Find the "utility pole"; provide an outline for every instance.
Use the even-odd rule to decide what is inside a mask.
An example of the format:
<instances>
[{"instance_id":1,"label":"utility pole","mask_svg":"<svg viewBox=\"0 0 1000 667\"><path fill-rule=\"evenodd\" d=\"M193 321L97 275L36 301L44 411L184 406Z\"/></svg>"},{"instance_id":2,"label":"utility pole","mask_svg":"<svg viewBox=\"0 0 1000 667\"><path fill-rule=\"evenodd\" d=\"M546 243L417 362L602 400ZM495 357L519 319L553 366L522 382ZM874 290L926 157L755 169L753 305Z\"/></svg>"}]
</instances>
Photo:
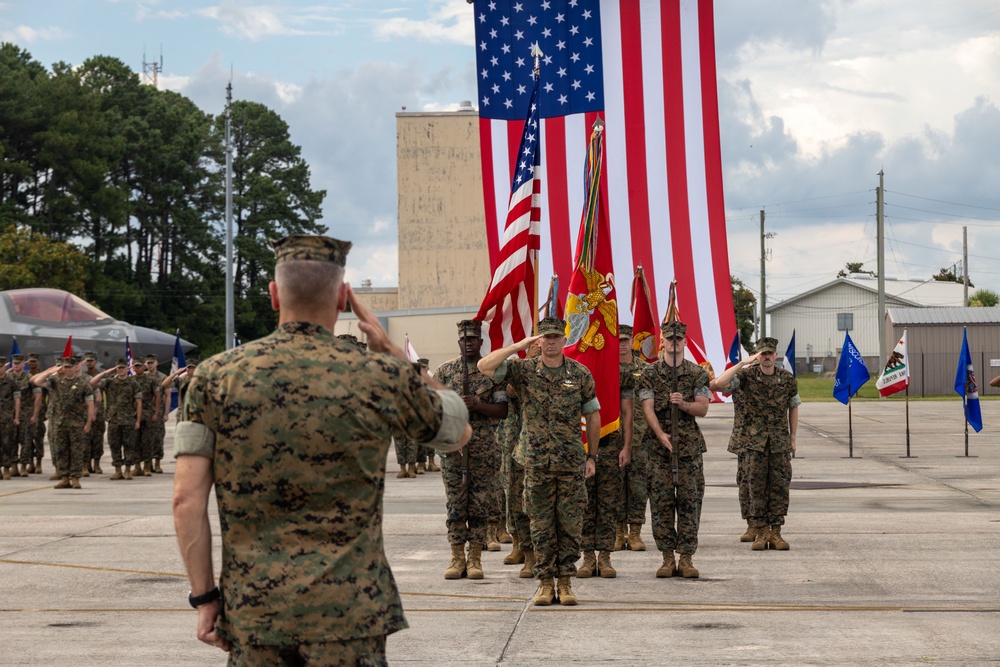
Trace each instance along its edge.
<instances>
[{"instance_id":1,"label":"utility pole","mask_svg":"<svg viewBox=\"0 0 1000 667\"><path fill-rule=\"evenodd\" d=\"M232 166L233 150L231 138L231 121L232 87L231 81L227 86L226 107L225 137L226 145L225 204L226 236L226 282L225 291L226 313L226 333L225 350L234 348L235 329L234 324L234 286L233 247L232 194Z\"/></svg>"},{"instance_id":2,"label":"utility pole","mask_svg":"<svg viewBox=\"0 0 1000 667\"><path fill-rule=\"evenodd\" d=\"M884 244L884 170L878 171L879 185L876 192L877 197L877 295L879 350L879 364L878 368L883 369L886 362L885 312L886 308L885 299L885 283L884 279L885 269Z\"/></svg>"},{"instance_id":3,"label":"utility pole","mask_svg":"<svg viewBox=\"0 0 1000 667\"><path fill-rule=\"evenodd\" d=\"M767 337L766 316L766 274L765 263L768 257L765 247L765 239L773 238L777 234L773 233L765 233L764 229L765 217L765 212L763 208L760 211L760 272L761 276L760 299L759 318L760 316L759 329L760 338Z\"/></svg>"},{"instance_id":4,"label":"utility pole","mask_svg":"<svg viewBox=\"0 0 1000 667\"><path fill-rule=\"evenodd\" d=\"M965 307L969 307L969 297L968 256L967 231L967 227L963 226L963 297L964 297L963 302Z\"/></svg>"}]
</instances>

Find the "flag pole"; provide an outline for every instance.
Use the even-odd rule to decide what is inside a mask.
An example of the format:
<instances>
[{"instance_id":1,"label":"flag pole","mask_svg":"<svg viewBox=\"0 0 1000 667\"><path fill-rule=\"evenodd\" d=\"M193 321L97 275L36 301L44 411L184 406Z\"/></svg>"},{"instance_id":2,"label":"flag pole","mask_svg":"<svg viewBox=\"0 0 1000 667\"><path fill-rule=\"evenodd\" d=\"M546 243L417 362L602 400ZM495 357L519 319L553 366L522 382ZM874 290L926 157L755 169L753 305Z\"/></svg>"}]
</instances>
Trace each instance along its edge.
<instances>
[{"instance_id":1,"label":"flag pole","mask_svg":"<svg viewBox=\"0 0 1000 667\"><path fill-rule=\"evenodd\" d=\"M909 386L908 382L905 391L905 431L906 455L899 458L918 458L914 456L911 456L910 441L910 431L909 408Z\"/></svg>"},{"instance_id":2,"label":"flag pole","mask_svg":"<svg viewBox=\"0 0 1000 667\"><path fill-rule=\"evenodd\" d=\"M532 310L533 326L533 335L538 335L538 325L539 319L538 314L539 275L538 253L535 252L533 260L534 288L534 302L535 306ZM532 47L531 54L534 58L534 77L536 82L540 76L540 58L543 55L537 42ZM540 140L540 131L539 133L539 142Z\"/></svg>"}]
</instances>

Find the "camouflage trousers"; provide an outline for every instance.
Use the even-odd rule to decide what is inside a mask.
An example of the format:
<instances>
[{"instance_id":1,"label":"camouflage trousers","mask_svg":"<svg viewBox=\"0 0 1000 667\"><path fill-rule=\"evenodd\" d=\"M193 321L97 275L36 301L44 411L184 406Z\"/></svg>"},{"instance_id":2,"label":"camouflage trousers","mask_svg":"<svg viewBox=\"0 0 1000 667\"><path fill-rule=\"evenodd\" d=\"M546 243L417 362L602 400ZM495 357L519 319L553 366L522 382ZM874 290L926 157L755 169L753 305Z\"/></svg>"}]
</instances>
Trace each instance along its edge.
<instances>
[{"instance_id":1,"label":"camouflage trousers","mask_svg":"<svg viewBox=\"0 0 1000 667\"><path fill-rule=\"evenodd\" d=\"M13 415L3 415L0 419L0 466L9 467L17 465L17 429L13 422Z\"/></svg>"},{"instance_id":2,"label":"camouflage trousers","mask_svg":"<svg viewBox=\"0 0 1000 667\"><path fill-rule=\"evenodd\" d=\"M153 422L152 427L154 434L152 442L152 459L164 459L164 448L166 426L161 416Z\"/></svg>"},{"instance_id":3,"label":"camouflage trousers","mask_svg":"<svg viewBox=\"0 0 1000 667\"><path fill-rule=\"evenodd\" d=\"M705 487L703 460L701 455L691 458L680 458L678 466L679 482L675 499L670 456L664 448L662 453L651 454L649 458L649 497L652 519L652 533L658 549L662 552L675 551L685 554L693 554L697 551L701 511Z\"/></svg>"},{"instance_id":4,"label":"camouflage trousers","mask_svg":"<svg viewBox=\"0 0 1000 667\"><path fill-rule=\"evenodd\" d=\"M489 513L490 490L497 471L484 447L476 447L471 442L465 446L469 448L467 484L463 484L463 455L459 452L448 453L442 457L442 478L445 486L447 513L446 523L449 543L453 545L474 542L485 545L486 529Z\"/></svg>"},{"instance_id":5,"label":"camouflage trousers","mask_svg":"<svg viewBox=\"0 0 1000 667\"><path fill-rule=\"evenodd\" d=\"M89 459L100 461L103 455L104 451L105 422L102 415L96 417L91 429L89 436Z\"/></svg>"},{"instance_id":6,"label":"camouflage trousers","mask_svg":"<svg viewBox=\"0 0 1000 667\"><path fill-rule=\"evenodd\" d=\"M506 526L509 533L517 536L519 542L522 549L532 550L530 530L530 522L524 510L524 468L513 459L511 453L505 452L503 456L501 475L506 501Z\"/></svg>"},{"instance_id":7,"label":"camouflage trousers","mask_svg":"<svg viewBox=\"0 0 1000 667\"><path fill-rule=\"evenodd\" d=\"M582 530L581 547L584 552L593 551L613 551L616 537L616 528L623 502L624 490L622 471L618 463L623 444L621 432L616 431L600 439L599 444L595 475L585 481L587 500Z\"/></svg>"},{"instance_id":8,"label":"camouflage trousers","mask_svg":"<svg viewBox=\"0 0 1000 667\"><path fill-rule=\"evenodd\" d=\"M417 442L405 436L400 435L393 438L394 448L398 465L403 469L410 463L416 463L416 458L418 446Z\"/></svg>"},{"instance_id":9,"label":"camouflage trousers","mask_svg":"<svg viewBox=\"0 0 1000 667\"><path fill-rule=\"evenodd\" d=\"M580 557L584 513L586 509L587 493L582 470L569 471L553 470L543 467L525 467L525 510L530 520L531 539L536 559L533 571L536 578L547 578L559 576L572 576L576 574L576 562Z\"/></svg>"},{"instance_id":10,"label":"camouflage trousers","mask_svg":"<svg viewBox=\"0 0 1000 667\"><path fill-rule=\"evenodd\" d=\"M134 465L142 461L138 449L138 433L132 421L124 424L107 424L108 447L112 458L112 465L116 466L129 465Z\"/></svg>"},{"instance_id":11,"label":"camouflage trousers","mask_svg":"<svg viewBox=\"0 0 1000 667\"><path fill-rule=\"evenodd\" d=\"M277 665L309 665L313 667L382 667L388 664L385 657L386 643L386 635L380 635L375 637L308 643L289 646L280 646L241 644L233 643L227 664L231 667L271 667Z\"/></svg>"},{"instance_id":12,"label":"camouflage trousers","mask_svg":"<svg viewBox=\"0 0 1000 667\"><path fill-rule=\"evenodd\" d=\"M46 424L44 416L40 416L36 424L29 427L29 458L44 458L44 447L46 432Z\"/></svg>"},{"instance_id":13,"label":"camouflage trousers","mask_svg":"<svg viewBox=\"0 0 1000 667\"><path fill-rule=\"evenodd\" d=\"M31 432L33 427L30 423L30 415L26 417L22 417L21 424L16 430L15 441L19 454L18 460L22 464L26 465L33 462L34 452L31 436ZM41 459L41 454L36 457Z\"/></svg>"},{"instance_id":14,"label":"camouflage trousers","mask_svg":"<svg viewBox=\"0 0 1000 667\"><path fill-rule=\"evenodd\" d=\"M743 520L749 520L750 516L750 489L748 471L748 456L746 451L737 452L737 465L736 484L738 491L738 496L741 515Z\"/></svg>"},{"instance_id":15,"label":"camouflage trousers","mask_svg":"<svg viewBox=\"0 0 1000 667\"><path fill-rule=\"evenodd\" d=\"M57 448L59 445L58 433L59 429L59 425L55 423L50 423L48 427L48 438L51 462L58 472L57 453Z\"/></svg>"},{"instance_id":16,"label":"camouflage trousers","mask_svg":"<svg viewBox=\"0 0 1000 667\"><path fill-rule=\"evenodd\" d=\"M764 452L748 451L746 467L749 487L750 513L749 519L752 526L783 525L789 504L789 488L792 474L791 459L791 452L770 452L769 445Z\"/></svg>"},{"instance_id":17,"label":"camouflage trousers","mask_svg":"<svg viewBox=\"0 0 1000 667\"><path fill-rule=\"evenodd\" d=\"M151 461L155 450L156 431L155 426L151 419L143 419L140 423L140 428L137 433L138 451L140 458L138 462Z\"/></svg>"},{"instance_id":18,"label":"camouflage trousers","mask_svg":"<svg viewBox=\"0 0 1000 667\"><path fill-rule=\"evenodd\" d=\"M620 471L623 478L623 501L618 516L618 521L624 521L629 524L643 525L645 521L648 498L647 486L648 453L646 446L634 439L630 463Z\"/></svg>"},{"instance_id":19,"label":"camouflage trousers","mask_svg":"<svg viewBox=\"0 0 1000 667\"><path fill-rule=\"evenodd\" d=\"M428 456L433 456L432 448L422 445L417 445L415 460L416 463L426 463Z\"/></svg>"},{"instance_id":20,"label":"camouflage trousers","mask_svg":"<svg viewBox=\"0 0 1000 667\"><path fill-rule=\"evenodd\" d=\"M489 501L489 513L488 522L500 526L506 526L507 504L504 487L500 475L494 474L491 480L491 485ZM499 472L499 466L493 469L495 473Z\"/></svg>"},{"instance_id":21,"label":"camouflage trousers","mask_svg":"<svg viewBox=\"0 0 1000 667\"><path fill-rule=\"evenodd\" d=\"M55 440L50 443L55 459L54 464L60 475L76 478L81 477L89 450L89 433L84 433L82 424L60 424L58 428L52 429L55 433Z\"/></svg>"}]
</instances>

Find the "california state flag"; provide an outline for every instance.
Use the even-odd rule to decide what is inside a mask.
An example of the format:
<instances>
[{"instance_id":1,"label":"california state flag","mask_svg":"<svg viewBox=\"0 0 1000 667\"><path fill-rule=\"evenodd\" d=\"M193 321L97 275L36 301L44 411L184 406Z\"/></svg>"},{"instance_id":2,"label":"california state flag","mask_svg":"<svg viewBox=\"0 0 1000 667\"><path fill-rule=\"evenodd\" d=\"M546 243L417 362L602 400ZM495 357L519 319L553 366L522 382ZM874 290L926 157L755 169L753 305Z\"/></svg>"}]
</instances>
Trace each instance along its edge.
<instances>
[{"instance_id":1,"label":"california state flag","mask_svg":"<svg viewBox=\"0 0 1000 667\"><path fill-rule=\"evenodd\" d=\"M907 334L905 329L901 339L897 344L889 358L882 373L876 382L876 386L881 396L885 397L906 389L909 381L909 370L907 360L906 344Z\"/></svg>"}]
</instances>

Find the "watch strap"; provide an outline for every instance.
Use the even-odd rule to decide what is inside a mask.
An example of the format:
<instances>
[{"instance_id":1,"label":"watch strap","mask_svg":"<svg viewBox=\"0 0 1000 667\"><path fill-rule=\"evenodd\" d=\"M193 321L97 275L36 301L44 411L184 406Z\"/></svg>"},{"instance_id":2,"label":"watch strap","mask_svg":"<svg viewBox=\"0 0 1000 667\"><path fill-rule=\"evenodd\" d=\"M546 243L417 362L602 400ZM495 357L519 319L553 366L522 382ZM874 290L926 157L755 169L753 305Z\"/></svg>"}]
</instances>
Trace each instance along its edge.
<instances>
[{"instance_id":1,"label":"watch strap","mask_svg":"<svg viewBox=\"0 0 1000 667\"><path fill-rule=\"evenodd\" d=\"M193 609L221 598L221 593L219 587L214 587L214 588L200 595L196 596L189 593L189 602Z\"/></svg>"}]
</instances>

